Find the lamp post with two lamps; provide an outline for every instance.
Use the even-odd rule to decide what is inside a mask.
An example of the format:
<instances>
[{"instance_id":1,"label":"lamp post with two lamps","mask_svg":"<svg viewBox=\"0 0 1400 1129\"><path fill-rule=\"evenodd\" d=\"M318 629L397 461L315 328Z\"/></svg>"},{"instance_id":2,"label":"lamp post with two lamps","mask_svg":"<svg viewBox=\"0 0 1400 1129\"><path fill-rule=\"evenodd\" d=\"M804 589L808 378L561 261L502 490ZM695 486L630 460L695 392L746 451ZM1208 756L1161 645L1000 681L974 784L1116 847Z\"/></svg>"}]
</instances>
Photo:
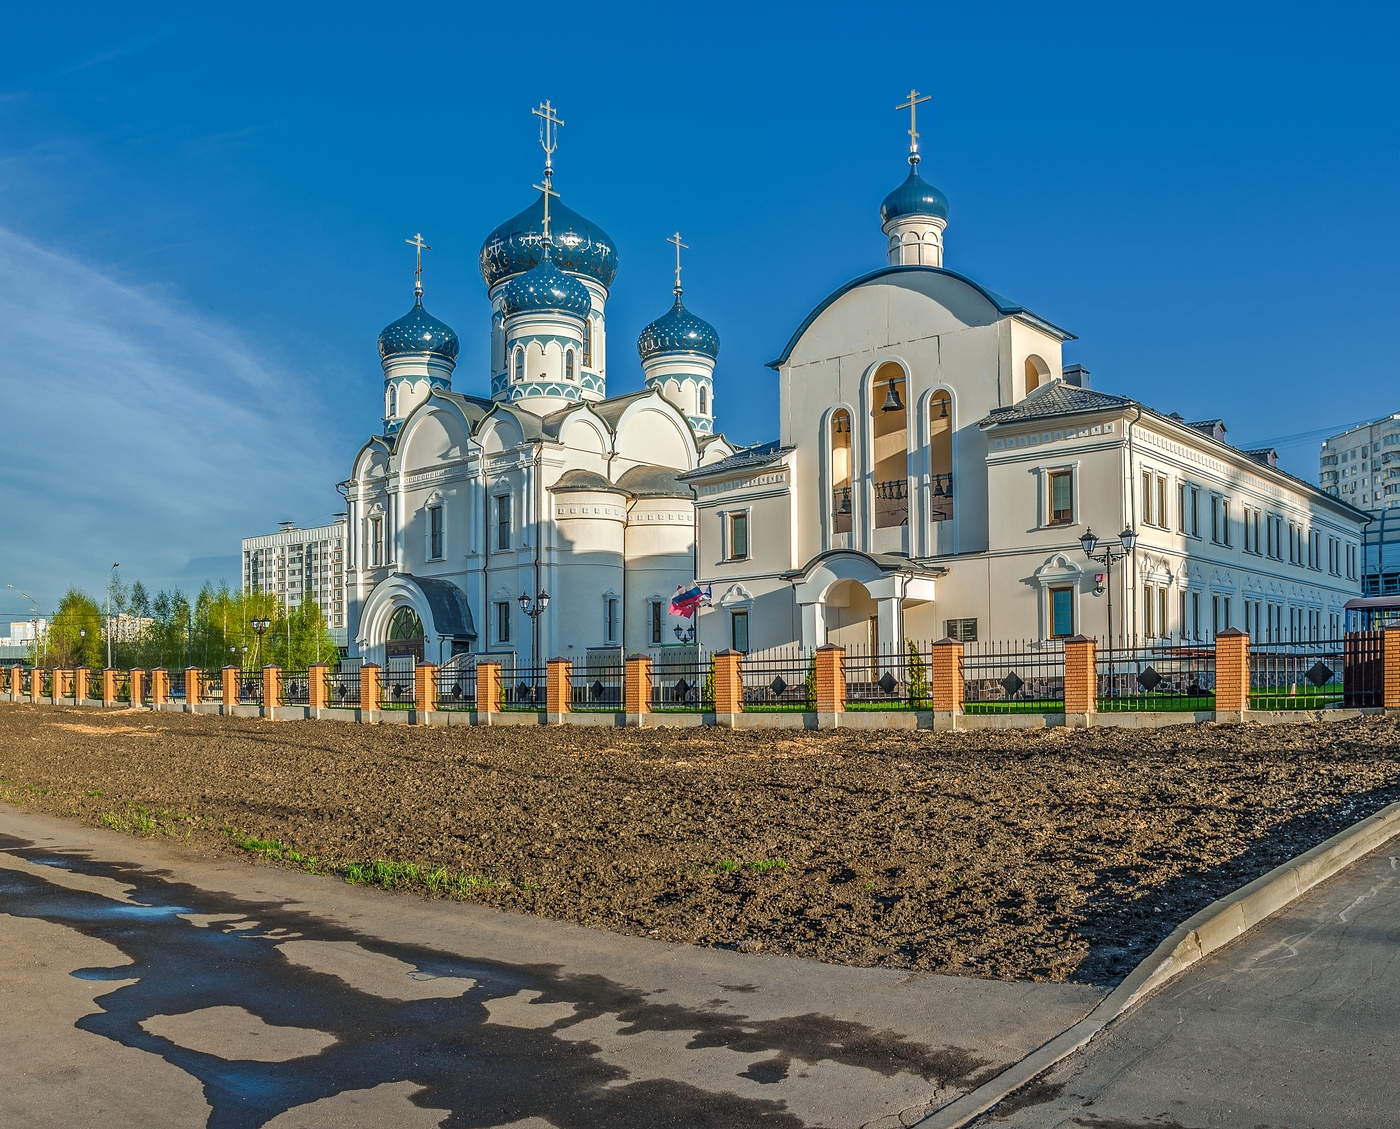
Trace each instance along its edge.
<instances>
[{"instance_id":1,"label":"lamp post with two lamps","mask_svg":"<svg viewBox=\"0 0 1400 1129\"><path fill-rule=\"evenodd\" d=\"M551 596L541 588L533 599L527 593L522 592L518 599L522 612L532 619L532 661L539 666L539 618L550 604Z\"/></svg>"},{"instance_id":2,"label":"lamp post with two lamps","mask_svg":"<svg viewBox=\"0 0 1400 1129\"><path fill-rule=\"evenodd\" d=\"M1111 573L1113 564L1131 555L1135 547L1137 535L1131 526L1126 526L1119 535L1117 547L1110 542L1103 542L1101 552L1094 551L1100 547L1099 539L1089 527L1080 538L1081 547L1086 557L1092 562L1101 563L1105 566L1105 589L1107 593L1108 665L1111 681L1113 668L1113 626Z\"/></svg>"},{"instance_id":3,"label":"lamp post with two lamps","mask_svg":"<svg viewBox=\"0 0 1400 1129\"><path fill-rule=\"evenodd\" d=\"M257 643L255 647L255 656L254 663L256 669L259 664L261 642L263 635L271 625L271 619L264 617L255 617L250 620L250 626L257 636Z\"/></svg>"}]
</instances>

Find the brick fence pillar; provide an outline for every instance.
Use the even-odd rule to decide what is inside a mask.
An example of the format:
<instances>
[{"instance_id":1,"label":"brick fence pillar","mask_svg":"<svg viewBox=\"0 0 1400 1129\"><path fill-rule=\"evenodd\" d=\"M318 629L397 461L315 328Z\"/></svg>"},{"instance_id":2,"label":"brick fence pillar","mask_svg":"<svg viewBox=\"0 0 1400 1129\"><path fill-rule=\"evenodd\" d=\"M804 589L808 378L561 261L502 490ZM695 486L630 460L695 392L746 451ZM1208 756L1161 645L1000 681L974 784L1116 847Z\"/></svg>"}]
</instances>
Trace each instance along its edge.
<instances>
[{"instance_id":1,"label":"brick fence pillar","mask_svg":"<svg viewBox=\"0 0 1400 1129\"><path fill-rule=\"evenodd\" d=\"M317 663L310 666L308 670L308 704L310 708L318 710L328 708L329 704L328 665Z\"/></svg>"},{"instance_id":2,"label":"brick fence pillar","mask_svg":"<svg viewBox=\"0 0 1400 1129\"><path fill-rule=\"evenodd\" d=\"M198 667L187 667L184 672L185 696L185 709L192 712L195 706L201 702L202 695L201 691L202 673Z\"/></svg>"},{"instance_id":3,"label":"brick fence pillar","mask_svg":"<svg viewBox=\"0 0 1400 1129\"><path fill-rule=\"evenodd\" d=\"M51 691L50 697L55 702L70 697L74 678L74 671L66 669L56 669L52 672Z\"/></svg>"},{"instance_id":4,"label":"brick fence pillar","mask_svg":"<svg viewBox=\"0 0 1400 1129\"><path fill-rule=\"evenodd\" d=\"M378 664L366 663L359 668L359 707L361 712L370 711L379 711L381 707L382 689L382 669Z\"/></svg>"},{"instance_id":5,"label":"brick fence pillar","mask_svg":"<svg viewBox=\"0 0 1400 1129\"><path fill-rule=\"evenodd\" d=\"M30 673L30 695L31 703L39 701L43 696L45 673L42 668L34 667ZM53 694L53 685L51 681L50 686L50 693Z\"/></svg>"},{"instance_id":6,"label":"brick fence pillar","mask_svg":"<svg viewBox=\"0 0 1400 1129\"><path fill-rule=\"evenodd\" d=\"M104 706L114 705L118 698L118 680L119 670L107 668L103 670L102 699Z\"/></svg>"},{"instance_id":7,"label":"brick fence pillar","mask_svg":"<svg viewBox=\"0 0 1400 1129\"><path fill-rule=\"evenodd\" d=\"M72 673L72 693L75 703L80 703L88 698L90 687L90 681L91 669L84 667L77 667Z\"/></svg>"},{"instance_id":8,"label":"brick fence pillar","mask_svg":"<svg viewBox=\"0 0 1400 1129\"><path fill-rule=\"evenodd\" d=\"M491 724L493 715L499 713L502 700L501 665L496 661L478 661L476 668L476 711L478 724Z\"/></svg>"},{"instance_id":9,"label":"brick fence pillar","mask_svg":"<svg viewBox=\"0 0 1400 1129\"><path fill-rule=\"evenodd\" d=\"M564 721L563 715L570 711L572 694L572 662L564 658L555 658L547 660L546 705L547 722L556 723Z\"/></svg>"},{"instance_id":10,"label":"brick fence pillar","mask_svg":"<svg viewBox=\"0 0 1400 1129\"><path fill-rule=\"evenodd\" d=\"M234 706L240 703L241 670L238 666L224 666L221 672L221 695L223 712L228 715Z\"/></svg>"},{"instance_id":11,"label":"brick fence pillar","mask_svg":"<svg viewBox=\"0 0 1400 1129\"><path fill-rule=\"evenodd\" d=\"M1215 712L1217 721L1242 721L1244 712L1250 708L1249 636L1238 628L1231 627L1219 632L1215 638Z\"/></svg>"},{"instance_id":12,"label":"brick fence pillar","mask_svg":"<svg viewBox=\"0 0 1400 1129\"><path fill-rule=\"evenodd\" d=\"M156 667L151 672L151 706L162 706L168 703L170 698L170 690L169 673L167 669L162 667Z\"/></svg>"},{"instance_id":13,"label":"brick fence pillar","mask_svg":"<svg viewBox=\"0 0 1400 1129\"><path fill-rule=\"evenodd\" d=\"M264 709L274 709L279 707L283 704L282 683L282 671L280 667L275 665L265 665L262 669L262 703Z\"/></svg>"},{"instance_id":14,"label":"brick fence pillar","mask_svg":"<svg viewBox=\"0 0 1400 1129\"><path fill-rule=\"evenodd\" d=\"M835 727L839 722L838 715L846 711L845 648L832 644L825 644L815 651L816 677L815 710L818 714L818 727Z\"/></svg>"},{"instance_id":15,"label":"brick fence pillar","mask_svg":"<svg viewBox=\"0 0 1400 1129\"><path fill-rule=\"evenodd\" d=\"M718 724L733 727L735 717L742 712L742 680L741 671L742 653L732 648L712 655L714 674L714 712Z\"/></svg>"},{"instance_id":16,"label":"brick fence pillar","mask_svg":"<svg viewBox=\"0 0 1400 1129\"><path fill-rule=\"evenodd\" d=\"M929 662L930 693L932 709L937 718L941 715L953 717L962 714L965 694L965 681L963 661L964 651L962 642L946 637L932 644Z\"/></svg>"},{"instance_id":17,"label":"brick fence pillar","mask_svg":"<svg viewBox=\"0 0 1400 1129\"><path fill-rule=\"evenodd\" d=\"M1387 711L1400 711L1400 625L1384 628L1382 638L1383 644L1382 659L1382 704Z\"/></svg>"},{"instance_id":18,"label":"brick fence pillar","mask_svg":"<svg viewBox=\"0 0 1400 1129\"><path fill-rule=\"evenodd\" d=\"M128 672L129 704L134 707L142 705L145 701L146 693L145 677L146 673L143 669L133 668Z\"/></svg>"},{"instance_id":19,"label":"brick fence pillar","mask_svg":"<svg viewBox=\"0 0 1400 1129\"><path fill-rule=\"evenodd\" d=\"M11 667L10 674L10 692L12 699L19 697L22 691L24 670L22 666L16 665Z\"/></svg>"},{"instance_id":20,"label":"brick fence pillar","mask_svg":"<svg viewBox=\"0 0 1400 1129\"><path fill-rule=\"evenodd\" d=\"M1093 715L1097 713L1098 695L1098 684L1096 650L1095 641L1080 634L1065 640L1064 675L1064 708L1067 725L1085 726L1091 723Z\"/></svg>"},{"instance_id":21,"label":"brick fence pillar","mask_svg":"<svg viewBox=\"0 0 1400 1129\"><path fill-rule=\"evenodd\" d=\"M652 660L648 655L634 654L626 660L624 684L624 702L625 724L629 726L641 726L643 715L650 713L653 689L652 676Z\"/></svg>"},{"instance_id":22,"label":"brick fence pillar","mask_svg":"<svg viewBox=\"0 0 1400 1129\"><path fill-rule=\"evenodd\" d=\"M427 714L438 707L438 665L429 663L417 663L415 667L415 710L417 723L427 724Z\"/></svg>"}]
</instances>

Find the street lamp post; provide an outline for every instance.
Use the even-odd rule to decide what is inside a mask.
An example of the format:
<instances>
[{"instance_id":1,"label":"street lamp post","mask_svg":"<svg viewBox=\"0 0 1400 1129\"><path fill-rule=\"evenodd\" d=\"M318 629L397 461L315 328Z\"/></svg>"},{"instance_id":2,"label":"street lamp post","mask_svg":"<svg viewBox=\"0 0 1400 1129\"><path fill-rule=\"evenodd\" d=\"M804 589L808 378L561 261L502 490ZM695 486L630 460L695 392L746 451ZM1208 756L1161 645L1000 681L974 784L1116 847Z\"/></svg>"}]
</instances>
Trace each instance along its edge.
<instances>
[{"instance_id":1,"label":"street lamp post","mask_svg":"<svg viewBox=\"0 0 1400 1129\"><path fill-rule=\"evenodd\" d=\"M17 592L31 604L34 652L34 658L32 664L32 669L37 669L39 664L39 615L36 601L26 593L7 583L6 587Z\"/></svg>"},{"instance_id":2,"label":"street lamp post","mask_svg":"<svg viewBox=\"0 0 1400 1129\"><path fill-rule=\"evenodd\" d=\"M111 608L112 590L116 580L115 575L116 571L119 567L119 562L114 562L111 569L107 591L106 629L107 643L107 669L112 668L112 617Z\"/></svg>"},{"instance_id":3,"label":"street lamp post","mask_svg":"<svg viewBox=\"0 0 1400 1129\"><path fill-rule=\"evenodd\" d=\"M1111 572L1113 563L1122 560L1134 551L1137 535L1131 526L1126 526L1118 538L1118 548L1108 542L1103 543L1101 552L1095 553L1100 541L1089 527L1079 540L1085 555L1090 561L1105 564L1105 586L1107 594L1108 666L1111 687L1113 671L1113 629Z\"/></svg>"},{"instance_id":4,"label":"street lamp post","mask_svg":"<svg viewBox=\"0 0 1400 1129\"><path fill-rule=\"evenodd\" d=\"M532 619L532 662L538 667L539 649L539 618L544 612L548 606L551 598L546 591L540 590L533 599L526 593L522 592L518 599L522 612Z\"/></svg>"},{"instance_id":5,"label":"street lamp post","mask_svg":"<svg viewBox=\"0 0 1400 1129\"><path fill-rule=\"evenodd\" d=\"M257 637L257 644L255 648L255 669L258 665L262 637L271 625L271 620L265 617L255 617L250 620L250 625Z\"/></svg>"}]
</instances>

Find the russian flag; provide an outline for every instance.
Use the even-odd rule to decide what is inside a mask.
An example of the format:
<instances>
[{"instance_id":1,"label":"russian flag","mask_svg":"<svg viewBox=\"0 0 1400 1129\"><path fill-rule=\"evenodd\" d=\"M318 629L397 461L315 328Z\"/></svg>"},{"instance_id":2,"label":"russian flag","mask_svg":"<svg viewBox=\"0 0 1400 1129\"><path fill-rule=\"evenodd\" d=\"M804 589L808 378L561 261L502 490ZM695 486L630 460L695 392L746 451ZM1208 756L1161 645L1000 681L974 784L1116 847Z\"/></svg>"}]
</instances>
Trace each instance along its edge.
<instances>
[{"instance_id":1,"label":"russian flag","mask_svg":"<svg viewBox=\"0 0 1400 1129\"><path fill-rule=\"evenodd\" d=\"M687 618L691 618L699 607L707 605L711 602L711 587L708 585L703 588L696 583L688 589L683 586L679 586L670 603L670 614Z\"/></svg>"}]
</instances>

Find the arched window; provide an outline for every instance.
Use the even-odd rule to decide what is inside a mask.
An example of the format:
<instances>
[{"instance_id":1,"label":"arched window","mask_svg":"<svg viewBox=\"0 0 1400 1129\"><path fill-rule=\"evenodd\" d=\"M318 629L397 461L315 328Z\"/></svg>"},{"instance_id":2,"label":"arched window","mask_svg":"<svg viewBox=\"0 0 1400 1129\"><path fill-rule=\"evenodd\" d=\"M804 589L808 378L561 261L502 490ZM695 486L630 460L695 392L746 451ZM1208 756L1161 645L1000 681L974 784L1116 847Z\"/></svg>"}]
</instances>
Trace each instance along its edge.
<instances>
[{"instance_id":1,"label":"arched window","mask_svg":"<svg viewBox=\"0 0 1400 1129\"><path fill-rule=\"evenodd\" d=\"M591 317L584 318L583 331L582 363L585 368L592 367L593 362L592 351L593 321Z\"/></svg>"},{"instance_id":2,"label":"arched window","mask_svg":"<svg viewBox=\"0 0 1400 1129\"><path fill-rule=\"evenodd\" d=\"M832 534L849 534L852 529L851 459L852 427L851 414L844 409L839 409L831 416L830 431L830 470L832 486Z\"/></svg>"},{"instance_id":3,"label":"arched window","mask_svg":"<svg viewBox=\"0 0 1400 1129\"><path fill-rule=\"evenodd\" d=\"M908 393L904 371L900 365L889 361L878 368L871 385L871 398L874 448L872 461L874 465L874 528L907 527L909 509L908 486L908 414L906 406Z\"/></svg>"},{"instance_id":4,"label":"arched window","mask_svg":"<svg viewBox=\"0 0 1400 1129\"><path fill-rule=\"evenodd\" d=\"M699 413L703 415L708 413L708 399L706 386L702 383L699 387Z\"/></svg>"},{"instance_id":5,"label":"arched window","mask_svg":"<svg viewBox=\"0 0 1400 1129\"><path fill-rule=\"evenodd\" d=\"M396 386L390 385L386 393L386 416L391 419L397 415L397 395Z\"/></svg>"},{"instance_id":6,"label":"arched window","mask_svg":"<svg viewBox=\"0 0 1400 1129\"><path fill-rule=\"evenodd\" d=\"M573 349L568 349L565 355L565 375L566 379L571 381L575 379L574 366L575 355Z\"/></svg>"},{"instance_id":7,"label":"arched window","mask_svg":"<svg viewBox=\"0 0 1400 1129\"><path fill-rule=\"evenodd\" d=\"M1039 356L1031 355L1026 358L1025 365L1025 392L1028 394L1049 380L1051 374L1048 366Z\"/></svg>"},{"instance_id":8,"label":"arched window","mask_svg":"<svg viewBox=\"0 0 1400 1129\"><path fill-rule=\"evenodd\" d=\"M517 382L523 381L525 376L525 355L523 347L517 346L514 351L512 369L513 380Z\"/></svg>"},{"instance_id":9,"label":"arched window","mask_svg":"<svg viewBox=\"0 0 1400 1129\"><path fill-rule=\"evenodd\" d=\"M933 521L951 520L953 513L952 440L953 426L951 396L947 391L937 391L930 400L929 436L930 476L930 516Z\"/></svg>"}]
</instances>

